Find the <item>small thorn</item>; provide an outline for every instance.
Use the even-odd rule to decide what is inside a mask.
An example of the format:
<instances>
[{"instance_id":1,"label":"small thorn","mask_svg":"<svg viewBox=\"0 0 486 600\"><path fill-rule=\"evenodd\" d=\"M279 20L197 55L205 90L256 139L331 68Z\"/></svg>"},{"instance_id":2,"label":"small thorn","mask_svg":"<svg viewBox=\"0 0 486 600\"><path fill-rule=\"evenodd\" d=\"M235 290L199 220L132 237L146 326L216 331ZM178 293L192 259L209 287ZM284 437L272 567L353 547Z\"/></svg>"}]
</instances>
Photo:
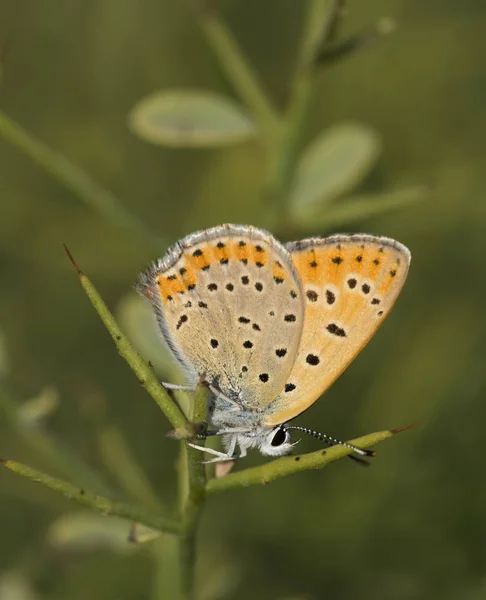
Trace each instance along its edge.
<instances>
[{"instance_id":1,"label":"small thorn","mask_svg":"<svg viewBox=\"0 0 486 600\"><path fill-rule=\"evenodd\" d=\"M80 277L84 275L78 266L71 253L66 244L64 243L63 245L66 252L73 266L77 272Z\"/></svg>"},{"instance_id":2,"label":"small thorn","mask_svg":"<svg viewBox=\"0 0 486 600\"><path fill-rule=\"evenodd\" d=\"M418 422L413 423L410 425L399 428L390 431L394 435L418 426L422 423Z\"/></svg>"}]
</instances>

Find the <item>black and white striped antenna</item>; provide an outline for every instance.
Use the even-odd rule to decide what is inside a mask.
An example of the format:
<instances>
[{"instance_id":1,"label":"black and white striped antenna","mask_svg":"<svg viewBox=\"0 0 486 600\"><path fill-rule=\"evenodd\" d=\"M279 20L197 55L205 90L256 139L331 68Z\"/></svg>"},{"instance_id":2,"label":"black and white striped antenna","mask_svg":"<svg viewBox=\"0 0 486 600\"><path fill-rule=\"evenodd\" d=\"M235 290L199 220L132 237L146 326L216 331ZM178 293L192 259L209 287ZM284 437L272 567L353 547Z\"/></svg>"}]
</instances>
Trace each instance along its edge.
<instances>
[{"instance_id":1,"label":"black and white striped antenna","mask_svg":"<svg viewBox=\"0 0 486 600\"><path fill-rule=\"evenodd\" d=\"M348 448L354 452L361 456L373 457L377 454L374 451L360 448L347 442L344 442L338 439L323 433L317 432L308 428L299 426L289 426L285 425L284 430L296 430L301 431L326 443L330 446L341 445ZM360 463L360 464L369 465L368 462L355 456L349 455L349 458L353 459Z\"/></svg>"}]
</instances>

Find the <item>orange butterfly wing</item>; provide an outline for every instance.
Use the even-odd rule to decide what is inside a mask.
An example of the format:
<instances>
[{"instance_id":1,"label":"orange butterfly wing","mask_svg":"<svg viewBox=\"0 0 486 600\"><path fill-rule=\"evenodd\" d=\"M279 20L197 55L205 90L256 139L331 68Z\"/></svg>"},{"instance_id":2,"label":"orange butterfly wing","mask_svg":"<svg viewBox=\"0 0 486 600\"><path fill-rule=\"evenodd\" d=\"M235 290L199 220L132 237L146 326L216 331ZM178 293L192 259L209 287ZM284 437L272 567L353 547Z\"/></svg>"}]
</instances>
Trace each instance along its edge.
<instances>
[{"instance_id":1,"label":"orange butterfly wing","mask_svg":"<svg viewBox=\"0 0 486 600\"><path fill-rule=\"evenodd\" d=\"M326 238L313 238L287 244L295 267L301 279L306 301L303 330L295 362L286 384L280 395L266 408L264 425L276 425L292 419L311 406L347 367L368 342L391 310L406 280L411 257L407 248L392 239L362 234L356 235L338 235Z\"/></svg>"}]
</instances>

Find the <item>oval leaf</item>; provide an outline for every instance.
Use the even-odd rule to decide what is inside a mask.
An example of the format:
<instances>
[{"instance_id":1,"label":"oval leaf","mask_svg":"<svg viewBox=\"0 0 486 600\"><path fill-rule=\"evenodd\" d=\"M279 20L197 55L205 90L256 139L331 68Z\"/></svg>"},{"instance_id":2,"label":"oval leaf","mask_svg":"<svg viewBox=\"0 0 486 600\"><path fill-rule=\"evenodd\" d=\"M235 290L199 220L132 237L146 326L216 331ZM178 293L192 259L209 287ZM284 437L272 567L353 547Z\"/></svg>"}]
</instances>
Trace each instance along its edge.
<instances>
[{"instance_id":1,"label":"oval leaf","mask_svg":"<svg viewBox=\"0 0 486 600\"><path fill-rule=\"evenodd\" d=\"M175 147L214 147L239 143L255 135L256 127L240 106L231 100L213 93L198 91L172 91L155 93L140 101L134 108L129 116L129 125L132 131L145 141L161 145Z\"/></svg>"},{"instance_id":2,"label":"oval leaf","mask_svg":"<svg viewBox=\"0 0 486 600\"><path fill-rule=\"evenodd\" d=\"M146 362L150 361L157 373L165 375L172 374L174 370L174 362L166 346L159 335L157 326L150 308L144 300L134 293L127 293L119 302L116 308L115 313L116 317L130 341Z\"/></svg>"},{"instance_id":3,"label":"oval leaf","mask_svg":"<svg viewBox=\"0 0 486 600\"><path fill-rule=\"evenodd\" d=\"M0 600L36 600L38 597L33 590L31 582L27 578L25 574L20 571L11 570L2 573L0 576Z\"/></svg>"},{"instance_id":4,"label":"oval leaf","mask_svg":"<svg viewBox=\"0 0 486 600\"><path fill-rule=\"evenodd\" d=\"M76 551L92 551L98 549L106 549L118 552L125 552L133 549L130 538L130 524L126 520L113 517L108 519L104 516L86 512L65 513L50 525L47 535L48 544L57 549Z\"/></svg>"},{"instance_id":5,"label":"oval leaf","mask_svg":"<svg viewBox=\"0 0 486 600\"><path fill-rule=\"evenodd\" d=\"M35 397L24 402L20 407L17 415L22 425L34 427L39 425L56 410L59 404L59 395L57 390L51 386L47 386Z\"/></svg>"},{"instance_id":6,"label":"oval leaf","mask_svg":"<svg viewBox=\"0 0 486 600\"><path fill-rule=\"evenodd\" d=\"M307 209L326 202L352 190L368 172L378 157L381 147L381 141L377 133L367 126L357 123L346 123L337 125L318 135L304 151L297 169L295 181L291 195L291 204L296 214L306 213Z\"/></svg>"}]
</instances>

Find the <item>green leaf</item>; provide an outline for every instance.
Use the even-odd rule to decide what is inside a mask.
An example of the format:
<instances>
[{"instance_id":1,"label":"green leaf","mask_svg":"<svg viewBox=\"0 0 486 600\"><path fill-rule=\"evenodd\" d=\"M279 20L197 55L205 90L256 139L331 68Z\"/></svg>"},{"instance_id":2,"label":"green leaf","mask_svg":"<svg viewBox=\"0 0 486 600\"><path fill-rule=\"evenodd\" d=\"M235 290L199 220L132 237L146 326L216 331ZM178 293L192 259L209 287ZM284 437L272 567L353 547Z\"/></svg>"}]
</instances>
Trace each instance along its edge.
<instances>
[{"instance_id":1,"label":"green leaf","mask_svg":"<svg viewBox=\"0 0 486 600\"><path fill-rule=\"evenodd\" d=\"M57 409L59 402L59 395L57 390L52 386L47 386L35 397L26 401L19 407L17 417L22 425L34 427L40 424Z\"/></svg>"},{"instance_id":2,"label":"green leaf","mask_svg":"<svg viewBox=\"0 0 486 600\"><path fill-rule=\"evenodd\" d=\"M318 227L332 227L371 217L385 212L407 208L428 198L432 192L432 187L425 185L419 185L382 193L357 195L343 201L327 207L320 211L308 216L306 220L301 222L309 225L314 229Z\"/></svg>"},{"instance_id":3,"label":"green leaf","mask_svg":"<svg viewBox=\"0 0 486 600\"><path fill-rule=\"evenodd\" d=\"M256 126L238 104L229 99L210 92L198 91L172 90L153 94L140 101L129 114L129 128L143 140L156 144L174 147L218 147L242 142L256 134Z\"/></svg>"},{"instance_id":4,"label":"green leaf","mask_svg":"<svg viewBox=\"0 0 486 600\"><path fill-rule=\"evenodd\" d=\"M100 549L106 549L116 552L125 552L133 550L135 547L132 541L133 537L133 526L126 520L114 517L108 519L104 516L89 512L80 511L62 515L48 529L47 538L48 544L56 549L74 551L92 551ZM157 531L144 527L151 535L151 539L161 534Z\"/></svg>"},{"instance_id":5,"label":"green leaf","mask_svg":"<svg viewBox=\"0 0 486 600\"><path fill-rule=\"evenodd\" d=\"M10 570L0 574L0 600L37 600L38 596L34 591L31 583L23 572L14 570Z\"/></svg>"},{"instance_id":6,"label":"green leaf","mask_svg":"<svg viewBox=\"0 0 486 600\"><path fill-rule=\"evenodd\" d=\"M362 124L356 123L345 123L337 125L318 135L303 152L298 167L290 199L292 210L297 217L304 215L317 204L321 205L352 190L364 177L375 163L381 148L381 141L379 135L372 129Z\"/></svg>"}]
</instances>

